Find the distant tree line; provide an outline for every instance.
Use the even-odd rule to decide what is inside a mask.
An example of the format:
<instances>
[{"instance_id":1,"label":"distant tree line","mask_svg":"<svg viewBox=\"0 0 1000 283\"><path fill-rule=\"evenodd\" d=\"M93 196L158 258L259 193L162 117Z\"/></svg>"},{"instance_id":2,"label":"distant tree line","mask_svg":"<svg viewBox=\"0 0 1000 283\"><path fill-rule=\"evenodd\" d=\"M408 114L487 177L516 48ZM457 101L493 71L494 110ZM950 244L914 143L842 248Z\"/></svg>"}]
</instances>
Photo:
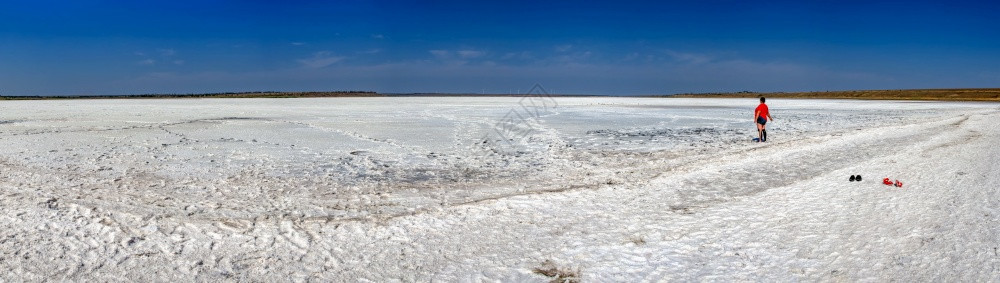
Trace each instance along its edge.
<instances>
[{"instance_id":1,"label":"distant tree line","mask_svg":"<svg viewBox=\"0 0 1000 283\"><path fill-rule=\"evenodd\" d=\"M285 98L308 97L361 97L384 96L372 91L333 91L311 92L289 92L267 91L258 91L254 92L231 92L188 94L146 94L124 95L76 95L68 96L64 95L60 96L0 96L0 100L45 100L68 99L120 99L143 98Z\"/></svg>"}]
</instances>

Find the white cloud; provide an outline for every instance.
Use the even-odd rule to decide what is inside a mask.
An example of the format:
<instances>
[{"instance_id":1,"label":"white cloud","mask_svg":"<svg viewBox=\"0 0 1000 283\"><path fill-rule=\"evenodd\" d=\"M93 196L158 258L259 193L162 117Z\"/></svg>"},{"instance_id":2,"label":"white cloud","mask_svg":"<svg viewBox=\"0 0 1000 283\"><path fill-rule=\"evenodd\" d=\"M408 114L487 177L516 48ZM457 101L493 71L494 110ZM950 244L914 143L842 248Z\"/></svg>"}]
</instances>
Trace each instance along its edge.
<instances>
[{"instance_id":1,"label":"white cloud","mask_svg":"<svg viewBox=\"0 0 1000 283\"><path fill-rule=\"evenodd\" d=\"M470 59L482 57L488 54L487 52L479 50L467 49L457 50L453 51L447 50L428 50L432 55L440 59L452 59L456 58L465 59Z\"/></svg>"},{"instance_id":2,"label":"white cloud","mask_svg":"<svg viewBox=\"0 0 1000 283\"><path fill-rule=\"evenodd\" d=\"M570 44L566 44L568 45L563 45L555 46L555 50L559 52L566 52L572 49L574 45Z\"/></svg>"},{"instance_id":3,"label":"white cloud","mask_svg":"<svg viewBox=\"0 0 1000 283\"><path fill-rule=\"evenodd\" d=\"M168 57L172 56L176 54L176 51L173 49L157 49L157 51L160 55L164 57Z\"/></svg>"},{"instance_id":4,"label":"white cloud","mask_svg":"<svg viewBox=\"0 0 1000 283\"><path fill-rule=\"evenodd\" d=\"M430 53L434 56L440 59L447 59L451 57L451 52L446 50L430 50L429 53Z\"/></svg>"},{"instance_id":5,"label":"white cloud","mask_svg":"<svg viewBox=\"0 0 1000 283\"><path fill-rule=\"evenodd\" d=\"M327 51L313 53L295 61L296 67L281 69L226 73L192 73L180 70L172 77L150 76L128 83L129 87L140 89L154 87L182 92L202 92L219 89L280 90L355 89L389 92L453 92L480 91L505 93L509 90L540 83L565 93L634 94L733 91L780 91L842 89L845 85L857 88L876 88L887 85L887 78L789 61L737 58L724 54L684 52L680 50L658 50L654 52L628 51L612 54L589 51L584 46L577 46L568 52L560 53L545 52L536 54L524 51L494 54L488 51L471 48L435 49L411 59L377 64L362 64L349 59L383 51L379 49L354 51L343 56ZM171 60L153 56L149 64L168 65ZM983 76L997 76L995 72Z\"/></svg>"},{"instance_id":6,"label":"white cloud","mask_svg":"<svg viewBox=\"0 0 1000 283\"><path fill-rule=\"evenodd\" d=\"M447 50L429 50L429 54L430 53L439 61L449 65L459 66L467 64L469 61L457 54L459 53Z\"/></svg>"},{"instance_id":7,"label":"white cloud","mask_svg":"<svg viewBox=\"0 0 1000 283\"><path fill-rule=\"evenodd\" d=\"M453 65L448 61L418 60L368 65L343 64L335 68L322 68L342 59L327 52L321 52L299 62L314 68L295 68L225 73L201 72L179 72L168 75L155 73L122 83L127 89L162 89L166 92L207 92L219 90L322 90L355 89L385 92L457 92L480 91L503 93L541 83L551 89L559 89L561 93L613 94L641 94L728 91L786 91L836 89L849 85L855 88L884 88L887 79L869 74L835 71L823 67L794 63L743 59L717 60L698 65L674 63L662 60L655 64L625 64L578 61L584 63L558 64L551 58L543 59L533 64L505 64L501 61L482 60L475 64ZM458 60L456 51L438 50L438 54ZM640 53L637 60L643 59L645 54Z\"/></svg>"},{"instance_id":8,"label":"white cloud","mask_svg":"<svg viewBox=\"0 0 1000 283\"><path fill-rule=\"evenodd\" d=\"M551 63L555 63L559 65L576 65L589 64L594 54L589 51L580 51L557 56L547 59Z\"/></svg>"},{"instance_id":9,"label":"white cloud","mask_svg":"<svg viewBox=\"0 0 1000 283\"><path fill-rule=\"evenodd\" d=\"M684 63L695 64L702 64L707 63L713 60L713 58L709 56L703 54L689 53L679 52L671 50L667 50L664 52L676 61Z\"/></svg>"},{"instance_id":10,"label":"white cloud","mask_svg":"<svg viewBox=\"0 0 1000 283\"><path fill-rule=\"evenodd\" d=\"M459 50L429 50L429 53L433 55L438 61L451 65L464 65L475 59L484 59L489 54L485 51L470 49L463 49Z\"/></svg>"},{"instance_id":11,"label":"white cloud","mask_svg":"<svg viewBox=\"0 0 1000 283\"><path fill-rule=\"evenodd\" d=\"M311 68L321 68L329 66L345 59L345 57L339 56L333 56L329 51L324 51L313 53L313 57L310 58L300 59L296 61L306 67Z\"/></svg>"},{"instance_id":12,"label":"white cloud","mask_svg":"<svg viewBox=\"0 0 1000 283\"><path fill-rule=\"evenodd\" d=\"M383 39L386 37L382 34L374 34L370 36L372 37L370 38L377 39Z\"/></svg>"},{"instance_id":13,"label":"white cloud","mask_svg":"<svg viewBox=\"0 0 1000 283\"><path fill-rule=\"evenodd\" d=\"M302 42L291 42L290 44L294 46L303 46L307 44L303 42Z\"/></svg>"},{"instance_id":14,"label":"white cloud","mask_svg":"<svg viewBox=\"0 0 1000 283\"><path fill-rule=\"evenodd\" d=\"M456 52L459 57L466 59L476 58L485 55L485 52L481 51L473 50L460 50Z\"/></svg>"},{"instance_id":15,"label":"white cloud","mask_svg":"<svg viewBox=\"0 0 1000 283\"><path fill-rule=\"evenodd\" d=\"M369 49L371 50L367 50L356 52L359 54L377 54L381 52L383 50L379 49Z\"/></svg>"},{"instance_id":16,"label":"white cloud","mask_svg":"<svg viewBox=\"0 0 1000 283\"><path fill-rule=\"evenodd\" d=\"M523 52L512 52L504 54L500 59L503 60L509 60L513 59L526 60L532 59L534 58L531 52L525 51L521 51Z\"/></svg>"},{"instance_id":17,"label":"white cloud","mask_svg":"<svg viewBox=\"0 0 1000 283\"><path fill-rule=\"evenodd\" d=\"M148 52L138 51L132 53L144 59L137 61L137 64L149 66L156 65L161 62L167 64L171 63L175 65L183 65L185 60L179 59L170 59L177 54L176 50L167 48L159 48L152 52Z\"/></svg>"}]
</instances>

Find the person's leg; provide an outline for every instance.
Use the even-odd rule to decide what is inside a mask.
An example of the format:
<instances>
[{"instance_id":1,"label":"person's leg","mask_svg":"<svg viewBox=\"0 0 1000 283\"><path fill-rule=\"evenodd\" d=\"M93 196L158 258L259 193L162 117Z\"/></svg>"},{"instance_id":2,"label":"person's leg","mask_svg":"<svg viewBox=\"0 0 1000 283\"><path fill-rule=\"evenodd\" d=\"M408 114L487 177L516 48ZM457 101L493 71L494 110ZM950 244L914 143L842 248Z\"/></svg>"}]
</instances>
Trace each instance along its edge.
<instances>
[{"instance_id":1,"label":"person's leg","mask_svg":"<svg viewBox=\"0 0 1000 283\"><path fill-rule=\"evenodd\" d=\"M764 125L761 125L761 140L762 142L766 141L767 137L766 129Z\"/></svg>"},{"instance_id":2,"label":"person's leg","mask_svg":"<svg viewBox=\"0 0 1000 283\"><path fill-rule=\"evenodd\" d=\"M763 134L763 125L759 123L756 123L756 124L758 131L758 140L759 142L763 142L764 137Z\"/></svg>"}]
</instances>

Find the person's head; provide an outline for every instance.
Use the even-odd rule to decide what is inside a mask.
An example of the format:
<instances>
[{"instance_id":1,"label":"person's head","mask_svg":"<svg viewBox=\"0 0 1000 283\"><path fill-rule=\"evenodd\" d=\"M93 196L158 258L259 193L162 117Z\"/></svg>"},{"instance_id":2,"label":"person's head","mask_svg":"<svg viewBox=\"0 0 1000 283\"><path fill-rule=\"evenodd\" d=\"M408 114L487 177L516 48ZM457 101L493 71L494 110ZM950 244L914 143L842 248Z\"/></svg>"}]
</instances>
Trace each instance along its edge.
<instances>
[{"instance_id":1,"label":"person's head","mask_svg":"<svg viewBox=\"0 0 1000 283\"><path fill-rule=\"evenodd\" d=\"M765 98L764 97L760 97L760 101L761 103L765 103Z\"/></svg>"}]
</instances>

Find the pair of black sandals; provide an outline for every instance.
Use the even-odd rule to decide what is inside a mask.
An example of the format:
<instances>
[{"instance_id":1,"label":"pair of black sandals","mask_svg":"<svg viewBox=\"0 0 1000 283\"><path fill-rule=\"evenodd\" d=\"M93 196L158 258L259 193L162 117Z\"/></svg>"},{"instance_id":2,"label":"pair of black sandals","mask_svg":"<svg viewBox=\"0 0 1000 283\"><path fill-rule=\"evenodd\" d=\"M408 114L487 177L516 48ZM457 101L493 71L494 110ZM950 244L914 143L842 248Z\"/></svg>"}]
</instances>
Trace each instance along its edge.
<instances>
[{"instance_id":1,"label":"pair of black sandals","mask_svg":"<svg viewBox=\"0 0 1000 283\"><path fill-rule=\"evenodd\" d=\"M862 181L862 176L860 175L851 175L850 177L850 181L852 182L857 181Z\"/></svg>"}]
</instances>

